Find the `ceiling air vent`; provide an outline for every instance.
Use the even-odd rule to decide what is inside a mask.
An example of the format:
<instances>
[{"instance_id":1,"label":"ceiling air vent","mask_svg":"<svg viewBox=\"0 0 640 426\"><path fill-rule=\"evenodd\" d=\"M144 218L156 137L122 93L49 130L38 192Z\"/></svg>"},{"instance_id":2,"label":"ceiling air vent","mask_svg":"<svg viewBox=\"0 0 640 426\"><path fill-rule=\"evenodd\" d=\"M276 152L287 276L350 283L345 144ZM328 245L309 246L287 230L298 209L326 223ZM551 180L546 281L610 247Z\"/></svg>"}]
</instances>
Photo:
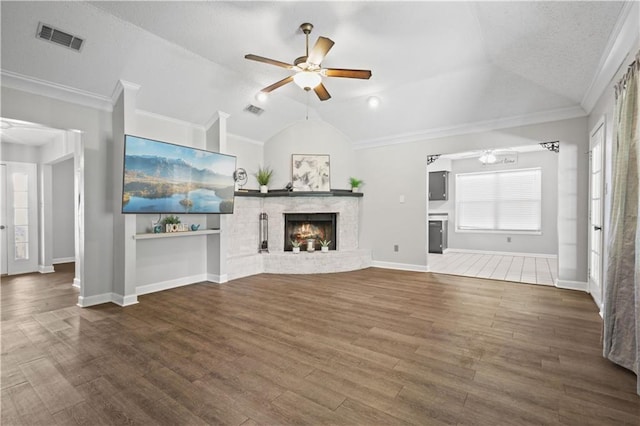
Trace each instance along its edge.
<instances>
[{"instance_id":1,"label":"ceiling air vent","mask_svg":"<svg viewBox=\"0 0 640 426\"><path fill-rule=\"evenodd\" d=\"M265 110L257 106L250 104L244 110L249 112L255 115L259 115L263 113L264 111Z\"/></svg>"},{"instance_id":2,"label":"ceiling air vent","mask_svg":"<svg viewBox=\"0 0 640 426\"><path fill-rule=\"evenodd\" d=\"M83 39L65 32L43 23L39 23L36 36L37 38L46 40L69 48L76 51L80 51L84 41Z\"/></svg>"}]
</instances>

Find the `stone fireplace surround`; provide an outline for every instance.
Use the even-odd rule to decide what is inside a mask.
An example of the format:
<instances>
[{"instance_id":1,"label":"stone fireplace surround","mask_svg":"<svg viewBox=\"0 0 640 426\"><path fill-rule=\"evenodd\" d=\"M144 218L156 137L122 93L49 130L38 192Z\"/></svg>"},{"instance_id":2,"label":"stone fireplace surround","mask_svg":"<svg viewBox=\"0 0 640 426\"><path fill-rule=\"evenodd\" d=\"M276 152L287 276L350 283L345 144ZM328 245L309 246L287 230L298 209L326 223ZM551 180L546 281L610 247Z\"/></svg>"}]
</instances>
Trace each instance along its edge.
<instances>
[{"instance_id":1,"label":"stone fireplace surround","mask_svg":"<svg viewBox=\"0 0 640 426\"><path fill-rule=\"evenodd\" d=\"M351 194L345 191L326 193L271 193L267 194L247 193L236 193L234 214L227 216L226 231L228 244L227 251L227 275L229 280L261 273L275 273L298 274L339 272L366 268L371 266L371 251L358 248L360 206L362 194ZM285 252L283 237L284 231L284 213L337 213L337 250L326 253L317 252L295 254L291 252ZM259 243L259 216L262 211L268 214L268 223L269 253L258 253Z\"/></svg>"}]
</instances>

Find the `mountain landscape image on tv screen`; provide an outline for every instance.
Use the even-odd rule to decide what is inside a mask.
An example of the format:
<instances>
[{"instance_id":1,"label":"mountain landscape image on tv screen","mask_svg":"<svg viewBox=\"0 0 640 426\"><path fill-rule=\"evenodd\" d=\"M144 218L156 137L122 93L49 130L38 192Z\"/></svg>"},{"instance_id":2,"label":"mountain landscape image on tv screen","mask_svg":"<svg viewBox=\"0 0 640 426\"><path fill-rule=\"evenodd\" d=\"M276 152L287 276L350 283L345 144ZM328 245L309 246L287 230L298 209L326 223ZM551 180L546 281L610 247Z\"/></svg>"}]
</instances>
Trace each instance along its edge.
<instances>
[{"instance_id":1,"label":"mountain landscape image on tv screen","mask_svg":"<svg viewBox=\"0 0 640 426\"><path fill-rule=\"evenodd\" d=\"M233 213L235 183L233 176L236 166L236 157L178 145L127 135L125 140L124 171L122 213Z\"/></svg>"}]
</instances>

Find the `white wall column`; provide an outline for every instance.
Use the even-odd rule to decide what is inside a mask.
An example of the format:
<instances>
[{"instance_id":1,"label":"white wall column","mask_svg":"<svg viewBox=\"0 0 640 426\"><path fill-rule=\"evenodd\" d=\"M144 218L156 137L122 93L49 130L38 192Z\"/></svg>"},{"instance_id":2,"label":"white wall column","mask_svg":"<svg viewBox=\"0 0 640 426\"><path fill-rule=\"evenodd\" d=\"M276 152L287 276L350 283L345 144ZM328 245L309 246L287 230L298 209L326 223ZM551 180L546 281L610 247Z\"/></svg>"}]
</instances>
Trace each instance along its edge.
<instances>
[{"instance_id":1,"label":"white wall column","mask_svg":"<svg viewBox=\"0 0 640 426\"><path fill-rule=\"evenodd\" d=\"M112 116L113 132L113 171L112 175L114 231L113 248L113 280L112 301L117 304L125 306L137 303L136 284L136 240L130 237L136 233L136 215L125 215L121 213L122 203L122 174L124 158L124 134L136 134L136 119L135 115L137 94L140 86L121 80L116 87L114 104Z\"/></svg>"},{"instance_id":2,"label":"white wall column","mask_svg":"<svg viewBox=\"0 0 640 426\"><path fill-rule=\"evenodd\" d=\"M40 164L38 168L38 175L40 189L38 199L40 215L39 240L39 262L38 269L40 273L50 273L54 272L53 261L53 231L52 194L53 190L52 175L52 166L49 164Z\"/></svg>"},{"instance_id":3,"label":"white wall column","mask_svg":"<svg viewBox=\"0 0 640 426\"><path fill-rule=\"evenodd\" d=\"M212 235L207 240L207 280L218 283L224 283L228 281L227 260L228 240L228 236L226 232L228 228L228 220L227 215L207 215L207 228L219 228L221 232L217 235ZM219 152L223 154L227 152L227 125L226 121L230 115L219 110L216 115L212 120L206 131L205 149L211 151Z\"/></svg>"}]
</instances>

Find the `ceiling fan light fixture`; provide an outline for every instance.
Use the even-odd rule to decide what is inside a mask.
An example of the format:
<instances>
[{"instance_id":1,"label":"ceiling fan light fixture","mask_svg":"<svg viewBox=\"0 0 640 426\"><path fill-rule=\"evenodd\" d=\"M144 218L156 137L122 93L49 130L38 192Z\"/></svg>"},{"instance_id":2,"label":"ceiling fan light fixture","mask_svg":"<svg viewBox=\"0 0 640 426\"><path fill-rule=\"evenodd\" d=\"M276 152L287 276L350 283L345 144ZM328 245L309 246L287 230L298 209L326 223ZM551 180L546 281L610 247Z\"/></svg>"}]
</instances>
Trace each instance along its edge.
<instances>
[{"instance_id":1,"label":"ceiling fan light fixture","mask_svg":"<svg viewBox=\"0 0 640 426\"><path fill-rule=\"evenodd\" d=\"M266 92L260 91L255 95L255 99L259 102L263 103L267 101L268 99L268 95Z\"/></svg>"},{"instance_id":2,"label":"ceiling fan light fixture","mask_svg":"<svg viewBox=\"0 0 640 426\"><path fill-rule=\"evenodd\" d=\"M310 90L314 88L320 84L322 80L320 73L313 71L301 71L294 75L293 78L294 82L301 88L306 90Z\"/></svg>"}]
</instances>

